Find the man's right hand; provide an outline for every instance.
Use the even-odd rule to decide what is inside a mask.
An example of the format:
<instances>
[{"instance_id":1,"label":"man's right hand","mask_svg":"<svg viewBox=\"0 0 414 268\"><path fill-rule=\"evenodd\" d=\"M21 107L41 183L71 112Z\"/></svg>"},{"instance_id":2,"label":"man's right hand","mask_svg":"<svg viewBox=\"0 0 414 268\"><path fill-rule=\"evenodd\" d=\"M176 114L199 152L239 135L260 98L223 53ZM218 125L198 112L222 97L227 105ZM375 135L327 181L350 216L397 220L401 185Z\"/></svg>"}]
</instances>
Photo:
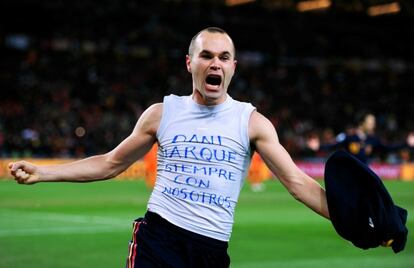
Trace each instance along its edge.
<instances>
[{"instance_id":1,"label":"man's right hand","mask_svg":"<svg viewBox=\"0 0 414 268\"><path fill-rule=\"evenodd\" d=\"M13 176L17 183L22 184L33 184L39 182L39 177L38 170L37 166L25 161L17 161L19 162L9 163L8 167L9 167L11 175Z\"/></svg>"}]
</instances>

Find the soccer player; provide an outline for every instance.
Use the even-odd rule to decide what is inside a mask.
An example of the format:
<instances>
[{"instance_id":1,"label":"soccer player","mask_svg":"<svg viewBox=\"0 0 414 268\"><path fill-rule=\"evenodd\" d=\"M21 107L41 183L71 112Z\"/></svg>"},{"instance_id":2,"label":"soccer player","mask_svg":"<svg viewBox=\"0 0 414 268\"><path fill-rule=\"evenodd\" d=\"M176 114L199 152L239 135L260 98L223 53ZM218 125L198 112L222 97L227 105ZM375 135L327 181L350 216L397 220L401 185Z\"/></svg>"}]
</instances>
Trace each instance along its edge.
<instances>
[{"instance_id":1,"label":"soccer player","mask_svg":"<svg viewBox=\"0 0 414 268\"><path fill-rule=\"evenodd\" d=\"M270 171L265 164L258 153L256 152L255 151L251 158L250 167L248 171L247 178L248 182L249 180L251 190L255 192L260 192L265 190L265 186L264 182L270 178L272 177L272 175Z\"/></svg>"},{"instance_id":2,"label":"soccer player","mask_svg":"<svg viewBox=\"0 0 414 268\"><path fill-rule=\"evenodd\" d=\"M381 141L381 139L375 134L376 122L376 118L373 113L365 112L358 115L356 120L357 126L354 128L350 128L346 131L337 135L336 142L329 144L320 144L318 137L313 137L313 139L308 141L308 145L311 149L316 151L319 150L325 151L336 150L341 148L347 151L365 163L369 163L369 162L375 154L384 153L395 152L399 150L412 148L414 145L414 134L410 133L407 137L405 142L398 144L387 144Z\"/></svg>"},{"instance_id":3,"label":"soccer player","mask_svg":"<svg viewBox=\"0 0 414 268\"><path fill-rule=\"evenodd\" d=\"M233 224L235 208L242 185L246 176L253 151L257 151L270 169L293 196L320 215L329 218L325 191L317 182L299 169L279 142L275 127L250 104L234 100L228 93L228 87L236 69L235 46L229 35L220 28L210 27L199 32L192 38L185 61L188 72L191 73L193 90L190 96L166 96L162 102L152 105L139 118L131 134L110 152L61 165L39 166L23 161L10 163L9 167L17 182L23 184L58 181L85 182L109 179L115 177L148 152L154 143L158 144L158 158L157 177L145 217L135 221L132 241L130 243L127 267L229 267L230 260L227 250Z\"/></svg>"},{"instance_id":4,"label":"soccer player","mask_svg":"<svg viewBox=\"0 0 414 268\"><path fill-rule=\"evenodd\" d=\"M157 153L158 147L156 143L150 150L151 151L147 152L143 158L145 169L145 180L146 184L149 189L153 189L155 185L157 170Z\"/></svg>"}]
</instances>

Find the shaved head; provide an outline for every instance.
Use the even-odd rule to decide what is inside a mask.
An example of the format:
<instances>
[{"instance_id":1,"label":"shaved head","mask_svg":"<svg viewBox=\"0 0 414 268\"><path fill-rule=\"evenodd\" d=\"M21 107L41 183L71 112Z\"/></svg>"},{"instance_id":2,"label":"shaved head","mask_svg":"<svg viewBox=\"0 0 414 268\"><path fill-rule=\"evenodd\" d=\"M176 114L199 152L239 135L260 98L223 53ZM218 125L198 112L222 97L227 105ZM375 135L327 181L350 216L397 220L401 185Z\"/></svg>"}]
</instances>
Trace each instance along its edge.
<instances>
[{"instance_id":1,"label":"shaved head","mask_svg":"<svg viewBox=\"0 0 414 268\"><path fill-rule=\"evenodd\" d=\"M195 43L200 34L204 32L214 33L218 33L226 35L229 37L233 45L233 55L235 58L235 47L233 41L225 30L222 29L217 27L208 27L198 32L191 40L188 51L188 55L191 57L193 56L194 52Z\"/></svg>"}]
</instances>

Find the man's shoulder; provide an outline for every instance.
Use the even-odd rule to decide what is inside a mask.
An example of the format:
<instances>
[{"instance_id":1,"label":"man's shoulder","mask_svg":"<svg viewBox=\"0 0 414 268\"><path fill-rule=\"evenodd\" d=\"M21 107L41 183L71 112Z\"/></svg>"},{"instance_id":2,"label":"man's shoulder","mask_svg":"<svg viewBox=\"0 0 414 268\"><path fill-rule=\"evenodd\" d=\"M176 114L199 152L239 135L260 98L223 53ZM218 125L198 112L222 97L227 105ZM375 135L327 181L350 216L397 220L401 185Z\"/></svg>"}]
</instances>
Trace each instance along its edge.
<instances>
[{"instance_id":1,"label":"man's shoulder","mask_svg":"<svg viewBox=\"0 0 414 268\"><path fill-rule=\"evenodd\" d=\"M164 97L163 101L165 102L170 100L177 101L183 101L189 98L191 96L186 95L180 96L181 95L170 94L165 96Z\"/></svg>"},{"instance_id":2,"label":"man's shoulder","mask_svg":"<svg viewBox=\"0 0 414 268\"><path fill-rule=\"evenodd\" d=\"M151 105L147 108L143 114L146 118L154 120L161 118L162 113L164 104L160 102L161 103L155 103Z\"/></svg>"},{"instance_id":3,"label":"man's shoulder","mask_svg":"<svg viewBox=\"0 0 414 268\"><path fill-rule=\"evenodd\" d=\"M235 99L230 97L233 104L235 104L231 106L234 107L238 107L239 111L242 112L244 110L248 111L249 114L253 111L257 110L255 109L257 108L253 106L252 103L245 101Z\"/></svg>"}]
</instances>

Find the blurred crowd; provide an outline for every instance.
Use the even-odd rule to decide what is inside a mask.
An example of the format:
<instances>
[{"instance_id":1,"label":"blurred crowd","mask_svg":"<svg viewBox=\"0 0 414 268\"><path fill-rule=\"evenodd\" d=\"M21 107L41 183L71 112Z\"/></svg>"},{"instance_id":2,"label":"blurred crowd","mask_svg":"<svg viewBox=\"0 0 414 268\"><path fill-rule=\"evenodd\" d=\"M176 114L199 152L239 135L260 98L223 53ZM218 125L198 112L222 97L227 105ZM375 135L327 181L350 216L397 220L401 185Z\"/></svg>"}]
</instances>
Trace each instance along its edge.
<instances>
[{"instance_id":1,"label":"blurred crowd","mask_svg":"<svg viewBox=\"0 0 414 268\"><path fill-rule=\"evenodd\" d=\"M191 37L205 26L218 26L224 28L234 39L237 51L237 71L229 90L234 99L250 102L275 125L282 143L295 158L319 157L320 155L307 149L307 138L317 135L324 142L332 142L337 135L354 124L355 115L361 110L369 110L377 116L376 134L387 143L401 140L414 128L413 109L414 65L413 18L403 14L374 18L364 14L329 11L315 14L302 14L289 10L269 10L257 4L237 7L226 7L215 1L44 1L35 4L28 1L6 1L0 5L0 157L82 157L110 150L129 134L141 113L151 104L162 101L163 96L169 94L191 94L191 78L185 67L185 57ZM405 156L404 161L411 161L411 156ZM389 156L382 156L386 162Z\"/></svg>"}]
</instances>

